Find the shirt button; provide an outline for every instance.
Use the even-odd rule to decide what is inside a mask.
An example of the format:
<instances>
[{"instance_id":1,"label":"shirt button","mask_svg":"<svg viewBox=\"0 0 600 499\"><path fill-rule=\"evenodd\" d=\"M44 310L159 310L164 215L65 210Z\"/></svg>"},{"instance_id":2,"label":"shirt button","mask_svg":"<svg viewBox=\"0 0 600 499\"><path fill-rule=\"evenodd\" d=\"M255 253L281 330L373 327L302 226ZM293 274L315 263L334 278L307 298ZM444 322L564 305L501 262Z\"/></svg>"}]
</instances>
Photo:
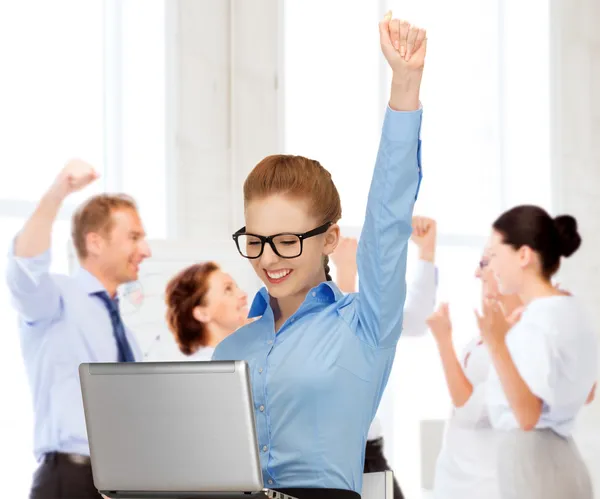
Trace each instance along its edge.
<instances>
[{"instance_id":1,"label":"shirt button","mask_svg":"<svg viewBox=\"0 0 600 499\"><path fill-rule=\"evenodd\" d=\"M265 447L264 445L262 449L265 453L268 449L268 448L265 444Z\"/></svg>"},{"instance_id":2,"label":"shirt button","mask_svg":"<svg viewBox=\"0 0 600 499\"><path fill-rule=\"evenodd\" d=\"M260 412L264 412L264 408L265 409L263 405L262 404L259 408Z\"/></svg>"},{"instance_id":3,"label":"shirt button","mask_svg":"<svg viewBox=\"0 0 600 499\"><path fill-rule=\"evenodd\" d=\"M263 372L263 368L262 367L258 369L258 372L261 373Z\"/></svg>"},{"instance_id":4,"label":"shirt button","mask_svg":"<svg viewBox=\"0 0 600 499\"><path fill-rule=\"evenodd\" d=\"M268 482L268 484L272 485L273 484L273 480L269 479Z\"/></svg>"},{"instance_id":5,"label":"shirt button","mask_svg":"<svg viewBox=\"0 0 600 499\"><path fill-rule=\"evenodd\" d=\"M268 344L270 345L274 342L272 340L268 340L267 343Z\"/></svg>"}]
</instances>

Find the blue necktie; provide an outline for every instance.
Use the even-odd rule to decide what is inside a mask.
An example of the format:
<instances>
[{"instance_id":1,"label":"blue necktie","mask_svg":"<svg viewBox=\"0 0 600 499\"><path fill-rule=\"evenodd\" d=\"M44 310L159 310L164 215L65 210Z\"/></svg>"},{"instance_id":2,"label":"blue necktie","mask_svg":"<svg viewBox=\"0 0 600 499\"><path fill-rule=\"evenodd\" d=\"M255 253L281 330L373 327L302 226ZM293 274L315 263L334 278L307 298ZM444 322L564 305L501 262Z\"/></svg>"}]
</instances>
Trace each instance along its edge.
<instances>
[{"instance_id":1,"label":"blue necktie","mask_svg":"<svg viewBox=\"0 0 600 499\"><path fill-rule=\"evenodd\" d=\"M112 300L106 291L93 293L94 296L98 296L104 303L109 312L113 328L113 332L118 348L118 362L134 362L135 360L132 350L127 340L124 326L119 313L118 304L116 300Z\"/></svg>"}]
</instances>

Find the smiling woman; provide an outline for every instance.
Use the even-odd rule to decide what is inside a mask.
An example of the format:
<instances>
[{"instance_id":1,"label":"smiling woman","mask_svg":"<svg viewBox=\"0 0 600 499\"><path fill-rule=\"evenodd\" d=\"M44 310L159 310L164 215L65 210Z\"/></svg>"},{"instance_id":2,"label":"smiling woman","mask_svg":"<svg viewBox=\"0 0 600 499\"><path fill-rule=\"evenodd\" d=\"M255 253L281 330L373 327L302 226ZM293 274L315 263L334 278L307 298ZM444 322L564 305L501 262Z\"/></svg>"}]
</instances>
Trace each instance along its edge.
<instances>
[{"instance_id":1,"label":"smiling woman","mask_svg":"<svg viewBox=\"0 0 600 499\"><path fill-rule=\"evenodd\" d=\"M390 20L391 14L379 23L380 48L393 71L392 88L387 108L357 256L360 291L344 295L329 278L328 259L339 242L341 210L340 197L329 172L315 160L297 156L277 155L264 158L249 174L244 185L245 229L233 236L251 238L252 245L240 248L265 286L254 298L249 317L261 317L222 341L215 350L213 360L246 360L252 373L253 397L260 410L255 411L263 478L268 487L302 499L315 497L356 498L362 490L365 450L368 431L389 376L396 345L402 329L407 248L412 226L412 212L421 180L420 147L421 113L419 95L426 48L425 31L400 20ZM353 64L355 74L365 70L358 64ZM343 122L344 113L336 118Z\"/></svg>"},{"instance_id":2,"label":"smiling woman","mask_svg":"<svg viewBox=\"0 0 600 499\"><path fill-rule=\"evenodd\" d=\"M252 243L261 240L260 253L247 255L256 273L269 287L269 292L274 298L285 297L291 311L297 309L311 287L324 280L332 280L328 273L328 255L333 252L339 237L339 228L335 224L341 218L342 212L340 197L329 172L318 162L300 156L274 155L264 159L254 168L244 184L244 203L247 223L246 232ZM276 235L267 237L254 236L252 232ZM283 311L282 317L292 315L289 311ZM322 248L321 240L326 244ZM267 248L266 241L271 242Z\"/></svg>"},{"instance_id":3,"label":"smiling woman","mask_svg":"<svg viewBox=\"0 0 600 499\"><path fill-rule=\"evenodd\" d=\"M511 327L495 303L484 303L482 316L477 318L482 338L487 345L494 368L486 382L487 411L494 428L502 432L497 473L503 499L527 497L532 499L573 497L591 499L593 494L589 473L572 436L573 430L581 409L592 396L598 372L598 341L593 323L579 300L555 288L550 279L558 269L562 258L571 256L579 247L581 240L575 218L566 214L553 218L539 206L522 205L505 212L493 223L489 246L489 267L498 280L499 290L502 294L515 293L523 300L524 308L519 321Z\"/></svg>"},{"instance_id":4,"label":"smiling woman","mask_svg":"<svg viewBox=\"0 0 600 499\"><path fill-rule=\"evenodd\" d=\"M167 307L166 317L169 328L175 339L181 352L191 360L210 360L216 345L223 339L247 322L247 294L239 288L231 276L222 271L215 262L190 265L173 277L166 287L165 300Z\"/></svg>"}]
</instances>

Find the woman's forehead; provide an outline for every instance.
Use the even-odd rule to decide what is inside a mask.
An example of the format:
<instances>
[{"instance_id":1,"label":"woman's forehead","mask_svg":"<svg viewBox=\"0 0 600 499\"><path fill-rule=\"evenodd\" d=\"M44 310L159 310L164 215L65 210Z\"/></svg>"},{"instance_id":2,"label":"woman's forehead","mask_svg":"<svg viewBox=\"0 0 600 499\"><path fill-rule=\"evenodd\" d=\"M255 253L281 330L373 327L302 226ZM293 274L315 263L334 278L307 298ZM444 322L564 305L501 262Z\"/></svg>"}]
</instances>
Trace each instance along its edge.
<instances>
[{"instance_id":1,"label":"woman's forehead","mask_svg":"<svg viewBox=\"0 0 600 499\"><path fill-rule=\"evenodd\" d=\"M309 210L309 206L307 201L287 197L280 195L274 195L262 199L254 200L248 203L245 210L246 230L248 232L266 236L284 232L305 232L314 228L315 221Z\"/></svg>"},{"instance_id":2,"label":"woman's forehead","mask_svg":"<svg viewBox=\"0 0 600 499\"><path fill-rule=\"evenodd\" d=\"M229 284L234 283L234 281L232 277L227 273L222 270L216 270L212 275L210 280L214 283Z\"/></svg>"}]
</instances>

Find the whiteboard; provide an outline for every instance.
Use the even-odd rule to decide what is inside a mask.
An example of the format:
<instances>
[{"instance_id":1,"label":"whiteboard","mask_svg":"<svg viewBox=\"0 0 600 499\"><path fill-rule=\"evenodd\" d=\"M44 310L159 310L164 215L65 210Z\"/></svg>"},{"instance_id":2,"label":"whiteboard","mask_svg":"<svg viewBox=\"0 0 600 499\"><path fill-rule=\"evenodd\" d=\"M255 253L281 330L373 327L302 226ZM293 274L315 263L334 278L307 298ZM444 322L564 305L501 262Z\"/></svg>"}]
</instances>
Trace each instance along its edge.
<instances>
[{"instance_id":1,"label":"whiteboard","mask_svg":"<svg viewBox=\"0 0 600 499\"><path fill-rule=\"evenodd\" d=\"M134 332L146 361L160 361L177 360L183 358L171 333L167 327L165 318L166 308L164 300L164 291L169 280L179 271L192 264L207 261L214 261L237 282L239 287L248 293L250 304L254 295L261 288L261 283L252 268L250 262L239 254L232 239L218 241L214 239L207 243L183 240L148 240L152 255L141 263L138 281L122 285L118 290L121 315L124 323ZM71 274L79 265L72 245L69 245L69 266Z\"/></svg>"}]
</instances>

